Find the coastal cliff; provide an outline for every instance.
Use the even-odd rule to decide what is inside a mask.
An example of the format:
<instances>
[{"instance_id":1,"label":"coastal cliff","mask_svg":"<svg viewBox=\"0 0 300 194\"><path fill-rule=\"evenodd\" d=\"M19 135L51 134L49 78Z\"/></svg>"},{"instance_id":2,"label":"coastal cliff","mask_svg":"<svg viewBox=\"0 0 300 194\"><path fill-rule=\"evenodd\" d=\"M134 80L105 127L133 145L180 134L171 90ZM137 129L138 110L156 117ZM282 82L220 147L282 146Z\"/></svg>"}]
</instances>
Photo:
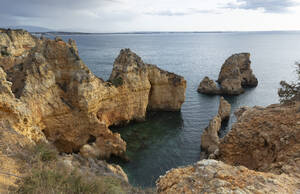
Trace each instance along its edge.
<instances>
[{"instance_id":1,"label":"coastal cliff","mask_svg":"<svg viewBox=\"0 0 300 194\"><path fill-rule=\"evenodd\" d=\"M292 194L300 191L300 154L299 156L300 144L300 114L299 110L300 106L299 101L287 104L276 104L265 107L243 107L236 112L237 121L232 127L231 131L219 142L218 151L214 156L216 160L202 160L195 164L171 170L157 180L157 187L158 193L223 193L287 193Z\"/></svg>"},{"instance_id":2,"label":"coastal cliff","mask_svg":"<svg viewBox=\"0 0 300 194\"><path fill-rule=\"evenodd\" d=\"M105 81L95 76L80 59L75 41L71 40L64 42L60 37L53 40L44 37L38 38L23 30L12 30L0 29L0 119L2 131L7 130L20 135L28 144L33 145L37 142L51 142L60 152L69 153L80 153L82 157L87 158L107 159L112 155L125 158L126 142L122 140L120 134L111 132L108 126L123 124L133 120L140 121L144 120L147 110L156 110L179 111L185 98L186 82L183 77L164 71L153 65L145 64L140 57L128 49L123 49L115 60L113 70L109 80ZM1 153L2 158L6 158L5 154ZM113 166L109 169L119 169ZM6 140L1 138L1 142Z\"/></svg>"},{"instance_id":3,"label":"coastal cliff","mask_svg":"<svg viewBox=\"0 0 300 194\"><path fill-rule=\"evenodd\" d=\"M98 149L98 157L107 158L112 154L122 157L126 149L126 144L117 133L112 133L108 128L109 126L127 123L132 120L144 120L147 109L152 110L168 110L179 111L184 100L185 94L186 82L183 77L164 71L153 65L144 64L143 60L128 49L121 50L120 54L115 61L112 73L107 83L94 75L80 59L75 42L71 40L67 43L58 38L51 40L43 37L39 39L22 30L1 30L0 36L1 44L1 50L0 65L7 74L7 79L11 83L11 98L23 104L30 113L26 123L32 122L32 125L37 126L37 131L42 131L48 140L54 143L61 152L78 152L83 145L93 143ZM31 133L22 132L31 137ZM158 95L156 94L161 91L165 91Z\"/></svg>"}]
</instances>

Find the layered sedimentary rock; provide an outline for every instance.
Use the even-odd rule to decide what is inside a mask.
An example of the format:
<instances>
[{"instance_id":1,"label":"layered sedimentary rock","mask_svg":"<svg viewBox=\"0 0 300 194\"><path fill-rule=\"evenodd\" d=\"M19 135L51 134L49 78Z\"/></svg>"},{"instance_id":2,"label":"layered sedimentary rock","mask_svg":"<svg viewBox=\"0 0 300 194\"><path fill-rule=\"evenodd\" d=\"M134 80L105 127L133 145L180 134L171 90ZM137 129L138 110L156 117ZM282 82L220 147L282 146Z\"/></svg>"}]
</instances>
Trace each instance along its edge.
<instances>
[{"instance_id":1,"label":"layered sedimentary rock","mask_svg":"<svg viewBox=\"0 0 300 194\"><path fill-rule=\"evenodd\" d=\"M214 158L218 153L219 144L220 142L218 133L221 127L222 122L228 120L230 116L231 109L231 105L223 98L225 97L221 97L220 99L218 112L216 116L210 121L209 125L204 131L202 134L201 139L201 143L202 157L204 158L211 157L209 158Z\"/></svg>"},{"instance_id":2,"label":"layered sedimentary rock","mask_svg":"<svg viewBox=\"0 0 300 194\"><path fill-rule=\"evenodd\" d=\"M242 166L232 166L216 160L203 160L188 166L170 170L166 174L158 179L156 183L158 193L164 194L183 193L187 194L210 193L216 193L220 194L227 193L257 193L261 194L266 193L275 194L279 193L286 194L290 194L297 193L297 184L294 179L286 175L277 175L270 173L257 172L253 170L250 170Z\"/></svg>"},{"instance_id":3,"label":"layered sedimentary rock","mask_svg":"<svg viewBox=\"0 0 300 194\"><path fill-rule=\"evenodd\" d=\"M112 154L119 156L123 156L126 149L126 144L117 133L113 133L107 128L111 126L126 123L132 120L144 120L147 109L164 110L180 110L181 105L184 101L186 82L183 77L161 70L155 66L146 64L134 53L127 49L122 50L115 62L110 79L107 83L94 75L80 59L75 42L71 40L67 43L59 39L51 40L43 37L39 39L22 30L0 30L0 40L1 46L0 65L7 74L8 84L6 88L11 101L16 104L16 113L18 122L29 127L23 128L15 125L21 132L33 140L43 138L43 132L48 140L54 143L59 150L65 152L77 152L87 144L96 149L98 158L107 158ZM11 106L7 108L1 108L6 113ZM5 99L0 103L10 102ZM160 96L156 94L163 91Z\"/></svg>"},{"instance_id":4,"label":"layered sedimentary rock","mask_svg":"<svg viewBox=\"0 0 300 194\"><path fill-rule=\"evenodd\" d=\"M258 82L257 78L255 76L252 71L250 64L251 64L250 57L250 53L238 53L240 54L235 54L228 58L222 66L219 75L217 82L220 84L220 88L216 87L215 83L207 77L203 79L199 86L198 90L200 93L211 94L221 94L234 95L238 95L244 92L244 88L249 87L253 87L257 86Z\"/></svg>"},{"instance_id":5,"label":"layered sedimentary rock","mask_svg":"<svg viewBox=\"0 0 300 194\"><path fill-rule=\"evenodd\" d=\"M257 106L252 108L248 107L243 107L236 112L238 121L234 124L230 132L220 141L218 154L216 158L222 161L208 160L203 160L193 165L171 170L157 181L157 187L159 193L224 193L287 193L292 194L300 192L300 106L299 101L288 104L281 105L279 104L271 105L265 108Z\"/></svg>"}]
</instances>

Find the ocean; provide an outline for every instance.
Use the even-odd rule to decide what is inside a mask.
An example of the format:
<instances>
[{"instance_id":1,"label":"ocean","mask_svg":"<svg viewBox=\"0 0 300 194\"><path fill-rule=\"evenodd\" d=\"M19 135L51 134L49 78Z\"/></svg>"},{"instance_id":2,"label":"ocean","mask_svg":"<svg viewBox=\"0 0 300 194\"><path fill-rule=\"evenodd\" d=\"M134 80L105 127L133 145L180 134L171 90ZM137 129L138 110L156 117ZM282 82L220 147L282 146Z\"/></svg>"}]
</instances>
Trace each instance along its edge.
<instances>
[{"instance_id":1,"label":"ocean","mask_svg":"<svg viewBox=\"0 0 300 194\"><path fill-rule=\"evenodd\" d=\"M235 97L225 96L232 106L232 113L229 122L223 126L219 136L223 136L227 133L235 119L233 113L239 106L252 106L257 105L264 106L279 102L277 91L281 80L291 81L296 79L295 68L295 62L300 60L300 32L227 32L225 33L151 33L129 34L100 34L78 35L68 35L61 37L66 40L70 38L76 40L82 60L86 63L93 73L105 80L109 78L113 65L114 60L122 48L129 48L140 56L144 62L154 64L163 69L184 76L187 81L186 99L180 112L152 112L147 115L147 121L140 123L132 123L123 127L114 128L113 130L121 133L122 138L127 142L128 154L131 161L127 163L118 162L127 174L131 184L143 187L153 187L157 178L169 169L191 164L198 161L200 156L200 144L202 132L212 118L217 112L219 100L219 96L209 96L197 93L197 87L205 75L213 79L217 79L221 66L228 57L235 53L250 52L253 72L257 76L259 83L256 88L247 89L245 93Z\"/></svg>"}]
</instances>

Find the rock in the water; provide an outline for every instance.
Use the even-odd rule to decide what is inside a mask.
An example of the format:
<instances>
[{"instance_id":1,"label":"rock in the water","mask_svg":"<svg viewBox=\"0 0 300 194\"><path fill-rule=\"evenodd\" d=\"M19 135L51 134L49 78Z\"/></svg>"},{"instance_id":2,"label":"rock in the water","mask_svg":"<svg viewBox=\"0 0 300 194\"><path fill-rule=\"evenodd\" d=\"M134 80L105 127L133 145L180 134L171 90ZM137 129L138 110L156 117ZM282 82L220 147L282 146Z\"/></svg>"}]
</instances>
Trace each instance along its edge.
<instances>
[{"instance_id":1,"label":"rock in the water","mask_svg":"<svg viewBox=\"0 0 300 194\"><path fill-rule=\"evenodd\" d=\"M201 137L201 148L202 152L201 154L201 158L213 158L217 157L217 154L215 154L216 150L218 150L219 144L219 138L218 133L221 127L222 122L228 120L230 116L231 109L231 105L223 98L225 97L221 97L220 100L219 106L218 113L210 122L208 127L206 128L205 129Z\"/></svg>"},{"instance_id":2,"label":"rock in the water","mask_svg":"<svg viewBox=\"0 0 300 194\"><path fill-rule=\"evenodd\" d=\"M244 88L257 86L258 82L257 78L254 75L250 66L251 62L249 53L242 53L238 54L235 54L228 58L222 66L217 82L220 84L220 89L218 89L215 82L207 77L203 79L198 88L198 92L206 94L217 94L234 95L238 95L244 92Z\"/></svg>"},{"instance_id":3,"label":"rock in the water","mask_svg":"<svg viewBox=\"0 0 300 194\"><path fill-rule=\"evenodd\" d=\"M207 153L208 155L215 152L218 148L219 142L219 138L218 133L221 127L221 119L219 115L217 115L210 121L209 125L204 131L201 137L201 149Z\"/></svg>"},{"instance_id":4,"label":"rock in the water","mask_svg":"<svg viewBox=\"0 0 300 194\"><path fill-rule=\"evenodd\" d=\"M250 57L250 53L241 53L239 54L235 54L228 58L222 66L219 76L218 81L222 87L223 93L236 95L244 92L243 88L248 87L253 87L257 86L258 82L257 79L253 73L251 68L250 65L251 64Z\"/></svg>"},{"instance_id":5,"label":"rock in the water","mask_svg":"<svg viewBox=\"0 0 300 194\"><path fill-rule=\"evenodd\" d=\"M198 87L198 90L197 91L204 94L220 94L221 92L221 91L217 86L215 82L208 77L206 76L200 83Z\"/></svg>"},{"instance_id":6,"label":"rock in the water","mask_svg":"<svg viewBox=\"0 0 300 194\"><path fill-rule=\"evenodd\" d=\"M163 194L184 193L188 194L197 193L221 193L219 194L228 193L270 193L275 194L279 193L288 194L297 193L299 188L296 181L292 178L285 175L277 175L270 173L265 173L253 171L241 166L232 166L216 160L202 160L195 164L184 167L173 169L169 171L163 176L160 177L156 182L157 190L159 194Z\"/></svg>"},{"instance_id":7,"label":"rock in the water","mask_svg":"<svg viewBox=\"0 0 300 194\"><path fill-rule=\"evenodd\" d=\"M218 111L218 115L219 115L222 121L225 121L229 119L231 111L231 105L224 99L225 98L221 96L220 99L219 107Z\"/></svg>"},{"instance_id":8,"label":"rock in the water","mask_svg":"<svg viewBox=\"0 0 300 194\"><path fill-rule=\"evenodd\" d=\"M3 69L3 97L0 101L3 112L6 119L10 119L11 125L16 130L33 140L43 139L45 135L60 151L69 153L82 151L84 153L94 155L104 159L109 158L112 154L123 157L126 149L126 144L118 133L111 132L108 126L126 123L132 120L144 120L147 109L179 111L184 100L185 94L186 82L183 77L162 70L152 65L144 64L141 58L128 49L123 49L114 64L109 83L96 77L80 59L75 41L71 40L67 43L58 38L54 40L44 38L40 39L23 30L4 30L0 29L0 38L1 51L0 60L0 65ZM93 149L86 149L86 144L94 145Z\"/></svg>"}]
</instances>

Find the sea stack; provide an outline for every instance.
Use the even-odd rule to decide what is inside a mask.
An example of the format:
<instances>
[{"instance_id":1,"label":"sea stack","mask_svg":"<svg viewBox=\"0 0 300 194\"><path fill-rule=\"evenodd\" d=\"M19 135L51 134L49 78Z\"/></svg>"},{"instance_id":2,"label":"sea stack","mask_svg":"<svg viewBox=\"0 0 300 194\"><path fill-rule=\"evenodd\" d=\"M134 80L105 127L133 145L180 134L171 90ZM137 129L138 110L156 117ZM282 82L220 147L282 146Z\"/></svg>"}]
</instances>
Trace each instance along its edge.
<instances>
[{"instance_id":1,"label":"sea stack","mask_svg":"<svg viewBox=\"0 0 300 194\"><path fill-rule=\"evenodd\" d=\"M250 57L250 53L238 53L240 54L235 54L228 58L222 66L219 75L217 82L218 82L221 88L217 88L216 84L211 80L207 77L204 78L199 85L198 92L206 94L213 94L234 95L238 95L244 92L244 88L251 87L257 87L258 81L253 72L250 65L251 64Z\"/></svg>"}]
</instances>

